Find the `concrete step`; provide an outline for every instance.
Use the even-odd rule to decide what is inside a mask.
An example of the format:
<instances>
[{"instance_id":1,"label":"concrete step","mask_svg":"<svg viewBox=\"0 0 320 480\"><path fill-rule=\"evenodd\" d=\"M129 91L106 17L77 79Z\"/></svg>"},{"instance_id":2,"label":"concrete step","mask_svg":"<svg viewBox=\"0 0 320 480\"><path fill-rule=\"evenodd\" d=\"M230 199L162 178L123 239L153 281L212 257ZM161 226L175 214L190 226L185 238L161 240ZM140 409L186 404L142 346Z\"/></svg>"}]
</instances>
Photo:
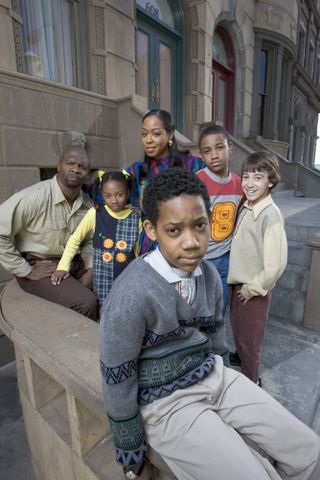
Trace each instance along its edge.
<instances>
[{"instance_id":1,"label":"concrete step","mask_svg":"<svg viewBox=\"0 0 320 480\"><path fill-rule=\"evenodd\" d=\"M291 223L289 219L285 222L285 228L288 240L292 240L294 241L306 243L311 239L312 235L320 230L320 226L312 226L298 225L294 223Z\"/></svg>"},{"instance_id":2,"label":"concrete step","mask_svg":"<svg viewBox=\"0 0 320 480\"><path fill-rule=\"evenodd\" d=\"M262 376L263 380L263 387L275 398L298 418L305 423L309 425L318 433L320 427L319 398L320 369L314 367L320 363L320 349L319 345L313 345L306 348L278 364L269 370L263 372Z\"/></svg>"},{"instance_id":3,"label":"concrete step","mask_svg":"<svg viewBox=\"0 0 320 480\"><path fill-rule=\"evenodd\" d=\"M310 269L311 260L313 251L312 247L308 246L304 242L294 241L289 238L288 245L288 264L302 267Z\"/></svg>"},{"instance_id":4,"label":"concrete step","mask_svg":"<svg viewBox=\"0 0 320 480\"><path fill-rule=\"evenodd\" d=\"M286 321L290 318L290 322L297 325L301 325L303 321L304 310L305 302L305 294L301 292L293 290L284 289L277 286L272 292L272 300L270 310L270 315L277 318L280 321Z\"/></svg>"},{"instance_id":5,"label":"concrete step","mask_svg":"<svg viewBox=\"0 0 320 480\"><path fill-rule=\"evenodd\" d=\"M278 199L289 198L294 198L295 196L295 191L291 189L286 189L285 185L283 188L278 189L278 186L277 189L273 191L272 196L276 202Z\"/></svg>"},{"instance_id":6,"label":"concrete step","mask_svg":"<svg viewBox=\"0 0 320 480\"><path fill-rule=\"evenodd\" d=\"M309 272L308 268L301 267L300 265L296 265L288 264L284 272L280 278L277 282L277 288L295 290L306 293L308 286Z\"/></svg>"}]
</instances>

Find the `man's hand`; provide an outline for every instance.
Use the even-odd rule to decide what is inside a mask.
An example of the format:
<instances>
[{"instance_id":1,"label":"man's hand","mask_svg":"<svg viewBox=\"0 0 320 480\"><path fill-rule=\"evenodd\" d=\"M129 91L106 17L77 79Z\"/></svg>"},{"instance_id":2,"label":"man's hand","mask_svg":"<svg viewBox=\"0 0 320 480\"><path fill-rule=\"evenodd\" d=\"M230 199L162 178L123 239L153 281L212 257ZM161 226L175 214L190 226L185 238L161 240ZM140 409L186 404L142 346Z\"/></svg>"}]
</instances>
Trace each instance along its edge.
<instances>
[{"instance_id":1,"label":"man's hand","mask_svg":"<svg viewBox=\"0 0 320 480\"><path fill-rule=\"evenodd\" d=\"M84 286L90 289L92 289L93 285L93 272L92 268L90 268L79 278L79 282Z\"/></svg>"},{"instance_id":2,"label":"man's hand","mask_svg":"<svg viewBox=\"0 0 320 480\"><path fill-rule=\"evenodd\" d=\"M33 281L42 280L40 279L51 277L52 274L56 269L57 264L56 263L49 260L37 260L32 267L32 271L30 273L26 278Z\"/></svg>"},{"instance_id":3,"label":"man's hand","mask_svg":"<svg viewBox=\"0 0 320 480\"><path fill-rule=\"evenodd\" d=\"M62 270L57 270L51 274L51 283L54 285L60 285L61 281L69 277L70 275L70 273L66 271Z\"/></svg>"}]
</instances>

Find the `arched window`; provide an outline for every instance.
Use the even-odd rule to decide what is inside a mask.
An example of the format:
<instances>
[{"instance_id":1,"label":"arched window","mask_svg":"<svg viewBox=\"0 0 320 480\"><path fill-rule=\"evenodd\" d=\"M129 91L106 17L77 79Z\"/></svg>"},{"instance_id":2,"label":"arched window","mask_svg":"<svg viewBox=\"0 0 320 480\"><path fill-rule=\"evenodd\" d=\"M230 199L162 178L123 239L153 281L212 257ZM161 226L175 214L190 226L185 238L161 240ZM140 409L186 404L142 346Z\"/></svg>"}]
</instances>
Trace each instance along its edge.
<instances>
[{"instance_id":1,"label":"arched window","mask_svg":"<svg viewBox=\"0 0 320 480\"><path fill-rule=\"evenodd\" d=\"M235 57L233 44L230 36L226 30L219 25L214 33L212 51L212 76L213 80L212 99L212 118L213 122L223 125L232 134L234 130L234 110L235 94L234 90L235 80Z\"/></svg>"}]
</instances>

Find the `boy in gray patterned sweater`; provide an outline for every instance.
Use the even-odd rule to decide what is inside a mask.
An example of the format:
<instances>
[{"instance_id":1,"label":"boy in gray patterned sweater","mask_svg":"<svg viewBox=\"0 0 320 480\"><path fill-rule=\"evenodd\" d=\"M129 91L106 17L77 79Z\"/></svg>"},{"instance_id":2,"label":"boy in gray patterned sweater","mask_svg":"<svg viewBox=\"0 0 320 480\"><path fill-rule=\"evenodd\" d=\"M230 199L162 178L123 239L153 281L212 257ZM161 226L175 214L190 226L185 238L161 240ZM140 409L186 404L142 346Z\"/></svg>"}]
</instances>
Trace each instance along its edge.
<instances>
[{"instance_id":1,"label":"boy in gray patterned sweater","mask_svg":"<svg viewBox=\"0 0 320 480\"><path fill-rule=\"evenodd\" d=\"M148 444L161 455L179 480L235 479L240 480L266 479L316 480L320 479L320 438L260 388L240 373L223 366L222 358L215 354L215 335L222 326L222 290L220 278L214 266L202 260L209 240L209 224L210 202L205 186L192 172L178 168L173 168L151 179L146 188L143 201L145 231L150 238L158 242L158 249L133 261L117 279L103 306L101 322L101 366L105 407L114 436L117 460L123 466L125 478L132 479L151 480L151 467L146 461ZM259 453L246 443L247 439L259 446ZM261 453L261 449L273 459L272 464Z\"/></svg>"}]
</instances>

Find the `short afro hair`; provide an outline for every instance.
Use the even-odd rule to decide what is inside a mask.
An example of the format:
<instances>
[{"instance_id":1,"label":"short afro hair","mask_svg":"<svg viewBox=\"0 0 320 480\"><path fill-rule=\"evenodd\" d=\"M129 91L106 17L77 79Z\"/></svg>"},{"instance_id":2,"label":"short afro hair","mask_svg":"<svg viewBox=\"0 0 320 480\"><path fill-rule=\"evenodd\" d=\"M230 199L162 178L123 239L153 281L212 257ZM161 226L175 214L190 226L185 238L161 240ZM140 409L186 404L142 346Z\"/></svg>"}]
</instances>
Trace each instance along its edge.
<instances>
[{"instance_id":1,"label":"short afro hair","mask_svg":"<svg viewBox=\"0 0 320 480\"><path fill-rule=\"evenodd\" d=\"M180 167L172 167L172 168L153 177L149 180L143 194L143 220L147 219L155 226L159 216L159 204L178 196L187 195L201 196L204 202L205 208L209 216L210 214L210 199L206 187L198 177L192 172Z\"/></svg>"}]
</instances>

